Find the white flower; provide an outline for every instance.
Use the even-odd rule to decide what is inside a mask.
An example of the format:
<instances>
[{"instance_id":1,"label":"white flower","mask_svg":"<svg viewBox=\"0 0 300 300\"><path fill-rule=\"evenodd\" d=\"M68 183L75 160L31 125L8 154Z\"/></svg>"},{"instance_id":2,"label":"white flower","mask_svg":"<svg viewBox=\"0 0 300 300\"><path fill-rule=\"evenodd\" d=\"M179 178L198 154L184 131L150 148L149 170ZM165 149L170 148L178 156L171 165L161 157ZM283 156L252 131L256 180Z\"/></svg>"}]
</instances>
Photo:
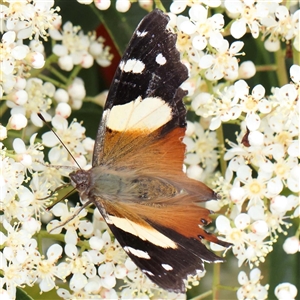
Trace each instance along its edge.
<instances>
[{"instance_id":1,"label":"white flower","mask_svg":"<svg viewBox=\"0 0 300 300\"><path fill-rule=\"evenodd\" d=\"M190 177L198 180L202 180L209 176L214 170L217 165L217 159L218 157L216 149L217 145L217 141L215 132L211 132L207 130L204 130L200 123L193 123L194 132L191 132L190 135L185 137L184 142L187 146L187 154L184 162L189 165L187 172ZM198 164L201 164L201 170L199 170Z\"/></svg>"},{"instance_id":2,"label":"white flower","mask_svg":"<svg viewBox=\"0 0 300 300\"><path fill-rule=\"evenodd\" d=\"M31 238L31 234L26 230L19 228L19 223L12 227L5 219L3 222L3 226L7 232L6 235L2 234L2 239L1 241L4 246L3 253L6 259L13 261L16 263L23 263L28 257L31 253L35 251L36 245L36 241Z\"/></svg>"},{"instance_id":3,"label":"white flower","mask_svg":"<svg viewBox=\"0 0 300 300\"><path fill-rule=\"evenodd\" d=\"M38 166L39 162L42 162L44 155L42 151L42 147L40 143L35 144L35 139L37 135L37 133L30 138L30 145L26 150L26 146L24 142L24 141L18 138L14 139L13 143L13 147L17 155L16 160L17 161L21 162L24 167L27 168L32 168L35 170L40 170L40 167Z\"/></svg>"},{"instance_id":4,"label":"white flower","mask_svg":"<svg viewBox=\"0 0 300 300\"><path fill-rule=\"evenodd\" d=\"M81 222L84 222L81 218L85 217L87 213L85 209L81 210L78 206L69 209L68 205L63 203L58 203L50 210L56 217L60 217L60 221L56 220L52 220L47 226L47 230L54 234L60 233L62 229L66 229L66 233L64 237L66 243L76 245L78 241L77 230Z\"/></svg>"},{"instance_id":5,"label":"white flower","mask_svg":"<svg viewBox=\"0 0 300 300\"><path fill-rule=\"evenodd\" d=\"M68 93L72 101L71 104L74 109L80 109L80 108L82 105L82 101L85 96L86 96L86 92L83 80L82 79L77 77L73 81L68 87Z\"/></svg>"},{"instance_id":6,"label":"white flower","mask_svg":"<svg viewBox=\"0 0 300 300\"><path fill-rule=\"evenodd\" d=\"M97 39L95 33L90 33L86 36L81 30L80 32L80 27L73 26L72 22L68 22L63 25L62 32L55 30L51 30L50 34L54 40L61 41L61 44L56 43L53 48L53 53L59 57L58 64L62 70L69 71L73 69L74 65L80 65L84 68L90 68L93 64L95 58L98 64L104 67L109 66L112 56L109 52L109 47L104 47L104 39L100 37Z\"/></svg>"},{"instance_id":7,"label":"white flower","mask_svg":"<svg viewBox=\"0 0 300 300\"><path fill-rule=\"evenodd\" d=\"M234 221L234 226L231 226L229 219L224 216L219 216L216 220L216 227L219 234L224 235L226 241L233 244L232 251L239 261L239 266L243 263L245 259L245 244L247 239L247 234L244 230L250 225L250 217L246 214L238 214Z\"/></svg>"},{"instance_id":8,"label":"white flower","mask_svg":"<svg viewBox=\"0 0 300 300\"><path fill-rule=\"evenodd\" d=\"M112 0L94 0L94 3L96 7L100 10L106 10L110 7L111 1Z\"/></svg>"},{"instance_id":9,"label":"white flower","mask_svg":"<svg viewBox=\"0 0 300 300\"><path fill-rule=\"evenodd\" d=\"M7 128L0 124L0 141L5 140L7 137Z\"/></svg>"},{"instance_id":10,"label":"white flower","mask_svg":"<svg viewBox=\"0 0 300 300\"><path fill-rule=\"evenodd\" d=\"M26 91L24 90L13 90L8 96L11 101L12 101L17 105L21 105L21 106L25 104L26 103L28 99L28 95Z\"/></svg>"},{"instance_id":11,"label":"white flower","mask_svg":"<svg viewBox=\"0 0 300 300\"><path fill-rule=\"evenodd\" d=\"M287 84L280 88L274 88L274 94L272 97L272 101L274 101L275 110L267 116L268 123L272 130L277 133L287 135L287 134L291 137L298 137L299 133L299 128L298 124L299 116L299 104L298 97L297 84L292 84ZM288 142L286 137L283 142ZM280 139L283 140L283 138Z\"/></svg>"},{"instance_id":12,"label":"white flower","mask_svg":"<svg viewBox=\"0 0 300 300\"><path fill-rule=\"evenodd\" d=\"M92 3L94 1L92 0L77 0L78 3L88 5Z\"/></svg>"},{"instance_id":13,"label":"white flower","mask_svg":"<svg viewBox=\"0 0 300 300\"><path fill-rule=\"evenodd\" d=\"M26 127L28 122L26 118L23 114L19 113L13 113L8 122L7 129L20 130Z\"/></svg>"},{"instance_id":14,"label":"white flower","mask_svg":"<svg viewBox=\"0 0 300 300\"><path fill-rule=\"evenodd\" d=\"M294 254L298 252L300 252L300 242L298 237L297 236L294 236L287 238L284 243L283 246L284 251L288 254Z\"/></svg>"},{"instance_id":15,"label":"white flower","mask_svg":"<svg viewBox=\"0 0 300 300\"><path fill-rule=\"evenodd\" d=\"M235 80L238 76L238 59L234 56L238 55L244 44L243 42L233 42L230 47L228 41L219 36L212 46L218 51L214 54L206 54L202 56L199 62L200 68L206 69L205 76L207 79L212 81L217 80L224 78L228 80Z\"/></svg>"},{"instance_id":16,"label":"white flower","mask_svg":"<svg viewBox=\"0 0 300 300\"><path fill-rule=\"evenodd\" d=\"M223 28L224 24L224 20L223 15L219 14L214 14L212 17L208 18L208 10L204 6L195 4L191 7L189 11L190 19L192 21L185 21L186 25L189 25L190 29L194 26L194 30L191 30L190 34L193 33L192 38L192 43L195 49L199 50L203 50L209 42L212 46L214 44L213 40L221 38L219 35L219 31ZM179 25L179 29L183 31L181 28Z\"/></svg>"},{"instance_id":17,"label":"white flower","mask_svg":"<svg viewBox=\"0 0 300 300\"><path fill-rule=\"evenodd\" d=\"M270 112L272 107L270 103L264 98L265 94L265 90L262 85L258 85L253 88L251 96L248 94L249 88L244 80L240 80L235 83L235 90L240 99L241 107L242 111L246 113L246 123L247 127L250 131L257 130L260 125L260 118L256 111L266 114Z\"/></svg>"},{"instance_id":18,"label":"white flower","mask_svg":"<svg viewBox=\"0 0 300 300\"><path fill-rule=\"evenodd\" d=\"M239 67L239 78L246 79L248 79L252 77L256 74L256 68L255 64L251 61L244 61Z\"/></svg>"},{"instance_id":19,"label":"white flower","mask_svg":"<svg viewBox=\"0 0 300 300\"><path fill-rule=\"evenodd\" d=\"M173 0L173 1L170 6L170 12L174 13L175 14L179 14L185 10L187 6L188 6L192 8L195 6L197 6L200 4L196 4L187 0ZM208 1L210 0L205 0L200 2L204 4L204 6L211 7L217 7L221 5L221 1L220 0Z\"/></svg>"},{"instance_id":20,"label":"white flower","mask_svg":"<svg viewBox=\"0 0 300 300\"><path fill-rule=\"evenodd\" d=\"M211 116L209 128L211 130L215 130L221 126L222 122L227 122L231 120L235 120L239 118L242 112L239 104L238 103L238 98L236 95L234 86L230 86L221 91L216 86L216 91L214 97L207 93L201 93L193 99L192 104L193 109L195 110L196 114L202 116L206 118Z\"/></svg>"},{"instance_id":21,"label":"white flower","mask_svg":"<svg viewBox=\"0 0 300 300\"><path fill-rule=\"evenodd\" d=\"M186 0L181 0L183 1L177 0L175 0L171 3L170 8L170 12L175 14L179 14L184 11L188 3L188 1Z\"/></svg>"},{"instance_id":22,"label":"white flower","mask_svg":"<svg viewBox=\"0 0 300 300\"><path fill-rule=\"evenodd\" d=\"M68 267L70 271L73 275L70 281L70 286L71 290L76 291L80 290L88 283L88 278L93 278L96 274L96 269L94 265L88 252L78 253L77 247L73 244L67 243L65 247L65 252L68 257L67 261Z\"/></svg>"},{"instance_id":23,"label":"white flower","mask_svg":"<svg viewBox=\"0 0 300 300\"><path fill-rule=\"evenodd\" d=\"M258 21L260 19L268 14L268 11L256 6L254 1L249 1L245 3L241 1L236 1L230 4L230 1L225 1L225 6L228 11L233 14L239 14L239 19L234 21L231 26L230 31L234 38L238 39L244 36L246 32L247 26L248 26L254 38L257 38L259 34L259 27L260 25Z\"/></svg>"},{"instance_id":24,"label":"white flower","mask_svg":"<svg viewBox=\"0 0 300 300\"><path fill-rule=\"evenodd\" d=\"M76 156L77 154L76 160L81 159L86 165L86 160L82 157L86 152L81 142L84 137L85 129L79 122L73 121L68 127L68 123L66 119L59 115L56 115L52 120L52 125L55 130L56 128L56 133L68 148L71 153ZM60 164L62 164L62 160L66 160L68 154L64 147L63 147L58 139L51 130L42 135L43 144L48 147L52 148L49 154L49 158L52 157L52 162L58 162L60 159ZM75 164L72 158L70 158L73 164Z\"/></svg>"},{"instance_id":25,"label":"white flower","mask_svg":"<svg viewBox=\"0 0 300 300\"><path fill-rule=\"evenodd\" d=\"M61 102L65 103L68 102L69 98L68 92L64 89L60 88L56 90L54 94L54 98L57 102Z\"/></svg>"},{"instance_id":26,"label":"white flower","mask_svg":"<svg viewBox=\"0 0 300 300\"><path fill-rule=\"evenodd\" d=\"M286 186L292 191L297 193L299 190L299 183L297 183L299 180L299 171L297 167L298 166L298 162L297 158L288 157L286 160L280 158L273 162L274 163L269 162L268 165L269 172L274 172L274 177L271 179L275 182L274 183L279 191L280 193L283 188L284 184Z\"/></svg>"},{"instance_id":27,"label":"white flower","mask_svg":"<svg viewBox=\"0 0 300 300\"><path fill-rule=\"evenodd\" d=\"M42 54L39 52L30 52L26 57L26 59L29 65L33 67L35 69L42 69L45 64L45 60L43 54Z\"/></svg>"},{"instance_id":28,"label":"white flower","mask_svg":"<svg viewBox=\"0 0 300 300\"><path fill-rule=\"evenodd\" d=\"M56 114L61 116L66 119L71 115L71 107L66 103L61 102L63 103L59 103L56 108L55 112Z\"/></svg>"},{"instance_id":29,"label":"white flower","mask_svg":"<svg viewBox=\"0 0 300 300\"><path fill-rule=\"evenodd\" d=\"M55 1L40 2L26 1L21 2L16 5L14 1L9 1L7 6L1 5L1 20L3 28L7 31L3 33L1 48L1 59L0 63L1 67L1 85L5 93L11 93L18 78L22 77L26 78L29 71L32 68L38 69L44 66L45 60L41 52L35 49L32 42L30 48L22 41L33 36L38 40L39 36L45 39L48 34L47 30L51 27L54 20L58 18L56 10L51 8ZM24 103L17 103L18 105L22 105Z\"/></svg>"},{"instance_id":30,"label":"white flower","mask_svg":"<svg viewBox=\"0 0 300 300\"><path fill-rule=\"evenodd\" d=\"M16 194L17 190L22 184L25 178L24 174L24 170L23 166L19 163L14 161L12 158L6 157L3 155L6 154L2 152L0 158L1 167L0 180L0 187L1 185L0 194L0 201L5 203L7 200L7 204L14 199L14 197Z\"/></svg>"},{"instance_id":31,"label":"white flower","mask_svg":"<svg viewBox=\"0 0 300 300\"><path fill-rule=\"evenodd\" d=\"M290 69L290 74L291 78L294 83L299 85L300 81L300 66L298 65L292 65Z\"/></svg>"},{"instance_id":32,"label":"white flower","mask_svg":"<svg viewBox=\"0 0 300 300\"><path fill-rule=\"evenodd\" d=\"M37 113L42 113L44 118L48 121L51 119L49 114L46 112L49 108L52 102L51 98L54 94L55 88L53 84L48 82L44 82L40 79L36 78L31 78L26 81L26 86L25 90L28 96L28 100L21 108L18 112L23 112L24 116L29 114L30 118L34 125L42 127L43 123L37 115ZM8 102L8 106L16 108L14 104Z\"/></svg>"},{"instance_id":33,"label":"white flower","mask_svg":"<svg viewBox=\"0 0 300 300\"><path fill-rule=\"evenodd\" d=\"M38 267L37 270L37 274L38 278L41 278L39 285L41 290L45 292L49 291L55 287L55 280L54 276L58 276L58 269L56 265L57 261L61 257L62 253L62 248L59 244L55 244L51 246L50 246L47 251L47 258L49 259L42 259L37 262Z\"/></svg>"},{"instance_id":34,"label":"white flower","mask_svg":"<svg viewBox=\"0 0 300 300\"><path fill-rule=\"evenodd\" d=\"M8 299L15 299L16 297L16 287L21 286L26 283L27 279L28 273L19 262L11 262L6 259L2 252L0 252L0 258L1 268L3 271L3 277L0 278L0 285L2 288L5 284L6 286L6 294L8 295Z\"/></svg>"},{"instance_id":35,"label":"white flower","mask_svg":"<svg viewBox=\"0 0 300 300\"><path fill-rule=\"evenodd\" d=\"M269 285L262 286L260 283L261 276L261 272L257 267L250 272L250 279L248 279L248 277L244 271L241 271L238 276L238 281L240 285L242 285L237 292L237 297L239 300L246 299L267 299Z\"/></svg>"},{"instance_id":36,"label":"white flower","mask_svg":"<svg viewBox=\"0 0 300 300\"><path fill-rule=\"evenodd\" d=\"M296 298L297 294L297 287L292 284L285 282L276 286L275 291L275 296L280 300L288 300L286 299L292 300Z\"/></svg>"},{"instance_id":37,"label":"white flower","mask_svg":"<svg viewBox=\"0 0 300 300\"><path fill-rule=\"evenodd\" d=\"M116 3L116 10L123 13L128 11L129 10L131 6L131 2L128 0L117 0Z\"/></svg>"},{"instance_id":38,"label":"white flower","mask_svg":"<svg viewBox=\"0 0 300 300\"><path fill-rule=\"evenodd\" d=\"M299 22L300 10L298 10L291 15L290 14L287 7L281 5L276 8L274 13L270 14L261 20L262 23L266 28L264 35L268 37L264 44L266 49L273 52L277 51L280 47L280 40L282 39L288 41L294 39L293 44L297 51L300 51L299 40Z\"/></svg>"},{"instance_id":39,"label":"white flower","mask_svg":"<svg viewBox=\"0 0 300 300\"><path fill-rule=\"evenodd\" d=\"M233 253L238 260L238 265L240 266L245 262L243 261L248 261L251 268L253 264L257 265L261 262L264 262L265 258L268 253L272 251L272 247L270 242L264 242L263 240L269 235L269 231L266 222L262 220L256 221L251 224L251 220L248 214L240 213L235 217L234 222L234 226L230 224L230 220L224 216L219 216L216 221L216 226L220 235L225 235L225 240L232 243L233 245L232 249Z\"/></svg>"},{"instance_id":40,"label":"white flower","mask_svg":"<svg viewBox=\"0 0 300 300\"><path fill-rule=\"evenodd\" d=\"M249 200L248 204L248 208L249 207L253 205L263 205L263 201L262 201L265 196L267 196L267 189L266 184L267 178L264 177L264 174L258 174L257 178L252 178L252 171L250 167L245 165L243 165L238 168L236 175L237 175L235 183L242 183L243 185L241 186L244 191L243 197L239 199L237 203L240 205L247 199Z\"/></svg>"}]
</instances>

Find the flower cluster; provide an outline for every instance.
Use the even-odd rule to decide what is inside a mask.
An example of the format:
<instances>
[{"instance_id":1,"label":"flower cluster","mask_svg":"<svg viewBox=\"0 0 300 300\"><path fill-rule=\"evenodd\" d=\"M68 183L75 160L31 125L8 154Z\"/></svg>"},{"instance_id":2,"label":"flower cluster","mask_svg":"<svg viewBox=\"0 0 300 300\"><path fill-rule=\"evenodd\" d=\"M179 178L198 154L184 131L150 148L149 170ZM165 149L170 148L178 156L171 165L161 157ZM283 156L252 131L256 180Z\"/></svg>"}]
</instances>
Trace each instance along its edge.
<instances>
[{"instance_id":1,"label":"flower cluster","mask_svg":"<svg viewBox=\"0 0 300 300\"><path fill-rule=\"evenodd\" d=\"M249 276L246 271L239 271L236 298L241 299L266 299L271 292L279 299L295 299L298 290L291 282L277 282L274 291L270 291L268 283L264 283L266 268L260 268L275 247L282 247L287 256L300 252L300 230L295 228L294 220L300 216L299 199L299 116L300 72L299 9L289 2L287 6L279 1L207 1L174 0L167 10L170 17L169 28L178 35L177 46L189 71L189 78L181 87L188 91L186 102L189 112L185 139L187 151L185 163L188 176L208 183L222 196L222 200L207 202L207 207L219 213L215 223L217 234L231 244L234 257L228 259L238 267L249 266ZM110 66L112 55L103 38L92 32L87 34L69 20L64 23L58 7L54 7L54 0L3 0L0 5L0 18L2 34L0 50L0 93L1 97L0 152L0 245L0 293L4 299L15 299L17 289L36 286L44 293L57 289L58 296L64 299L163 299L184 299L185 295L172 294L157 288L133 263L110 232L99 212L68 201L54 205L49 213L47 209L55 199L57 189L64 184L64 179L77 164L86 169L90 168L94 140L86 136L86 129L80 119L71 119L72 113L77 111L92 98L94 103L104 103L106 92L94 97L87 97L86 80L79 71L90 68L95 62L102 67ZM77 0L82 4L94 6L104 12L112 5L111 0ZM278 78L267 85L257 79L261 72L272 70ZM119 12L128 12L134 0L115 0L115 9ZM52 132L38 132L44 124L39 114L46 120L71 152L66 150ZM155 4L162 8L163 1L138 0L139 5L150 12ZM196 286L204 273L188 278L187 285ZM262 53L261 58L248 52L253 45ZM275 65L263 60L274 53ZM279 235L287 235L283 246L278 243ZM285 67L284 49L289 60L289 67ZM220 250L214 244L211 249ZM229 132L235 132L235 139Z\"/></svg>"},{"instance_id":2,"label":"flower cluster","mask_svg":"<svg viewBox=\"0 0 300 300\"><path fill-rule=\"evenodd\" d=\"M119 12L125 13L126 12L130 9L132 1L133 2L138 2L140 6L144 9L148 11L151 11L153 7L153 0L139 0L135 1L129 0L116 0L115 3L115 9ZM95 7L100 10L107 10L111 5L111 0L77 0L79 3L87 5L94 3Z\"/></svg>"},{"instance_id":3,"label":"flower cluster","mask_svg":"<svg viewBox=\"0 0 300 300\"><path fill-rule=\"evenodd\" d=\"M242 93L245 100L250 102L249 109L251 107L252 121L244 111L245 117L241 125L241 131L237 139L239 144L229 143L231 147L223 158L229 161L225 179L233 184L228 195L235 206L230 216L234 221L235 226L231 227L227 218L221 215L217 220L217 227L220 233L226 235L226 238L234 243L233 251L239 261L239 266L246 260L252 265L258 266L260 262L264 262L265 256L272 251L272 245L277 241L278 233L285 232L285 228L289 228L291 224L285 220L290 213L295 217L299 217L299 200L297 196L300 190L299 183L299 142L298 138L299 134L297 123L299 119L298 95L300 67L295 65L290 70L294 82L275 89L274 94L263 100L264 93L260 93L260 96L256 96L254 90L262 87L257 85L250 96L246 93ZM266 112L259 114L259 101L269 102L261 105ZM247 206L247 214L242 212L245 202ZM282 192L289 190L289 196ZM239 106L239 100L236 105Z\"/></svg>"},{"instance_id":4,"label":"flower cluster","mask_svg":"<svg viewBox=\"0 0 300 300\"><path fill-rule=\"evenodd\" d=\"M217 203L209 203L208 207L216 211L221 209L222 203L229 208L227 216L218 216L216 223L216 229L225 240L233 244L232 250L240 266L247 262L250 268L264 263L266 256L272 252L280 234L285 234L292 225L291 219L299 217L299 156L299 98L300 66L296 64L292 65L289 73L291 82L281 80L283 86L273 89L268 96L263 85L258 84L250 88L246 80L256 74L256 68L253 62L249 60L240 64L237 55L247 55L240 52L244 45L243 41L239 40L229 43L226 37L229 32L233 38L241 39L249 29L254 39L263 37L266 51L274 52L280 49L280 40L294 45L296 55L299 55L299 10L291 14L286 7L274 1L270 6L263 2L224 1L225 13L233 20L225 27L224 14L218 13L211 14L212 10L211 3L216 7L221 6L221 2L215 1L202 4L174 0L170 8L171 25L178 34L178 47L190 72L190 77L183 86L187 89L192 111L201 118L199 123L188 124L185 141L187 145L187 174L194 178L210 182L225 199ZM238 281L243 287L238 290L237 297L241 299L266 299L268 294L268 286L260 285L260 269L253 269L250 274L250 281L244 272ZM234 124L239 127L236 137L237 143L228 140L229 148L224 152L222 146L216 151L222 140L217 141L217 136L221 134L224 124ZM285 241L284 248L287 253L300 252L299 232ZM228 165L225 169L223 164L223 178L211 182L210 178L219 158ZM189 17L179 15L188 7Z\"/></svg>"},{"instance_id":5,"label":"flower cluster","mask_svg":"<svg viewBox=\"0 0 300 300\"><path fill-rule=\"evenodd\" d=\"M81 31L79 27L73 26L72 22L68 22L63 25L62 30L54 29L50 30L50 35L54 41L60 41L61 43L56 43L53 48L53 53L59 57L58 62L59 67L63 70L67 71L71 71L75 65L79 65L84 68L90 68L93 64L95 59L100 66L105 67L110 64L110 56L108 47L104 47L102 38L97 38L95 33L93 33L86 35Z\"/></svg>"}]
</instances>

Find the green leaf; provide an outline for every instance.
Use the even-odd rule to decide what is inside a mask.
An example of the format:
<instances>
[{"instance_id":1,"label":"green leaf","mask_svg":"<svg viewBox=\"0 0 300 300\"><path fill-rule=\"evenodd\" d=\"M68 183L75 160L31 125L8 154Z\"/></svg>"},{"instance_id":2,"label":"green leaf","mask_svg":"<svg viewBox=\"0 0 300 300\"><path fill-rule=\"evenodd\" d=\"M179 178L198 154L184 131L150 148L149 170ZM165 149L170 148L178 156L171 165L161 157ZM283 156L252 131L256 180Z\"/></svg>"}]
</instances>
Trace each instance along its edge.
<instances>
[{"instance_id":1,"label":"green leaf","mask_svg":"<svg viewBox=\"0 0 300 300\"><path fill-rule=\"evenodd\" d=\"M33 300L33 298L26 293L23 289L19 288L17 288L16 297L17 300Z\"/></svg>"},{"instance_id":2,"label":"green leaf","mask_svg":"<svg viewBox=\"0 0 300 300\"><path fill-rule=\"evenodd\" d=\"M130 10L126 13L122 13L118 12L115 8L111 6L108 10L102 11L98 10L95 6L91 6L91 7L101 22L105 27L109 34L114 44L120 55L122 55L124 52L136 27L141 20L147 13L146 11L141 9L138 5L133 5Z\"/></svg>"},{"instance_id":3,"label":"green leaf","mask_svg":"<svg viewBox=\"0 0 300 300\"><path fill-rule=\"evenodd\" d=\"M283 250L282 246L287 236L292 236L296 229L299 225L299 220L295 220L293 224L297 226L293 226L288 230L289 234L287 235L280 234L277 242L274 246L273 251L267 256L266 261L268 265L268 272L269 278L266 279L270 285L269 292L269 299L275 299L274 290L277 285L284 282L287 282L295 285L299 292L300 286L300 267L299 269L300 256L299 252L292 255L287 253ZM296 299L299 299L299 293Z\"/></svg>"}]
</instances>

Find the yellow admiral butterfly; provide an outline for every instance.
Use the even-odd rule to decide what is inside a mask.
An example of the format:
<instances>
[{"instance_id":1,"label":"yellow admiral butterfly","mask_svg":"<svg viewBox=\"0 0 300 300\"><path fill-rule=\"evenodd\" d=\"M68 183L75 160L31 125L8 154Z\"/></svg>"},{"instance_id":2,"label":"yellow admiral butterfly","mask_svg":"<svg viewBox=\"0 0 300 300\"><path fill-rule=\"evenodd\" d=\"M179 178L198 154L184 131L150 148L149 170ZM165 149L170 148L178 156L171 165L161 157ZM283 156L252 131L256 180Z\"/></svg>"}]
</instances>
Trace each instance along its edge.
<instances>
[{"instance_id":1,"label":"yellow admiral butterfly","mask_svg":"<svg viewBox=\"0 0 300 300\"><path fill-rule=\"evenodd\" d=\"M222 262L222 259L207 249L202 243L204 239L226 247L231 246L205 231L202 227L212 222L208 215L212 212L198 205L197 203L217 198L216 194L203 183L190 179L183 171L183 163L185 152L185 146L182 142L186 128L186 112L182 99L187 94L179 87L188 77L188 70L180 61L180 56L175 47L176 35L167 30L168 16L155 9L140 22L118 67L110 89L97 135L93 155L92 170L78 170L70 174L71 181L78 191L82 199L88 201L85 205L93 203L99 210L112 232L123 248L137 266L155 283L164 289L175 292L185 292L184 279L190 274L196 274L196 270L204 271L204 262Z\"/></svg>"}]
</instances>

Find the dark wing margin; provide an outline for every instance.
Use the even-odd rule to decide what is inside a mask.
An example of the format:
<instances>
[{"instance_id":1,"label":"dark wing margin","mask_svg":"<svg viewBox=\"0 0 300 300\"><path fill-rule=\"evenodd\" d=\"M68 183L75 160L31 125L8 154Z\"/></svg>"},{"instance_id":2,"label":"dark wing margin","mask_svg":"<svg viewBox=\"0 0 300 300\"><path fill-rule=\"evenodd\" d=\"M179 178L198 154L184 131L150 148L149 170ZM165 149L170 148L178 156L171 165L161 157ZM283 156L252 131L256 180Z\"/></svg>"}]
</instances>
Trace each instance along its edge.
<instances>
[{"instance_id":1,"label":"dark wing margin","mask_svg":"<svg viewBox=\"0 0 300 300\"><path fill-rule=\"evenodd\" d=\"M186 111L182 99L187 93L178 87L188 78L188 69L180 62L180 54L176 48L176 34L171 33L167 28L169 17L161 11L156 9L149 14L140 22L131 39L113 79L104 109L103 117L100 123L97 134L93 158L93 166L104 164L108 157L105 158L103 152L105 136L108 132L107 124L110 118L109 113L114 106L123 105L131 102L139 98L143 100L150 97L157 97L163 99L171 108L172 118L163 127L160 135L166 134L173 129L177 127L185 128L186 124ZM139 63L144 67L135 69L131 71L126 70L126 63L135 61L137 62L137 67ZM117 143L112 149L118 151ZM130 131L130 127L124 130Z\"/></svg>"}]
</instances>

